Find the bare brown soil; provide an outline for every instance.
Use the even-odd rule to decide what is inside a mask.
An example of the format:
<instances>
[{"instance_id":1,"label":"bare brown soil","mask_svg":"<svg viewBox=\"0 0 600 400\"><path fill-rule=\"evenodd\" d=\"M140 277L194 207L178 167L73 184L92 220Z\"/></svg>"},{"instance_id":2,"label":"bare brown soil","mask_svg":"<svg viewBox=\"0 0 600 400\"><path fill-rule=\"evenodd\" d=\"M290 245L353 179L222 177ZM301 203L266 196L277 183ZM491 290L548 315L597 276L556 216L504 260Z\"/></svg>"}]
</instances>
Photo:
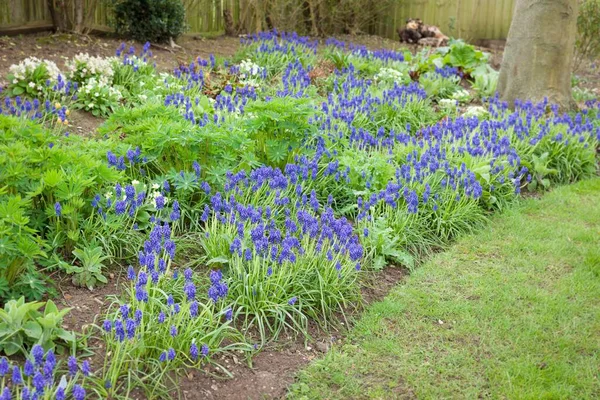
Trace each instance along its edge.
<instances>
[{"instance_id":1,"label":"bare brown soil","mask_svg":"<svg viewBox=\"0 0 600 400\"><path fill-rule=\"evenodd\" d=\"M101 56L105 57L114 56L117 48L123 41L128 46L134 45L139 52L144 44L108 36L83 36L64 34L51 34L47 32L40 33L0 37L0 80L4 78L10 66L30 56L53 61L61 68L65 66L65 61L80 53L87 53L93 56ZM240 43L239 38L222 36L213 39L185 36L178 41L181 48L171 49L167 46L151 47L158 68L163 71L171 70L180 63L187 63L197 57L207 58L211 54L223 56L230 56L236 51Z\"/></svg>"}]
</instances>

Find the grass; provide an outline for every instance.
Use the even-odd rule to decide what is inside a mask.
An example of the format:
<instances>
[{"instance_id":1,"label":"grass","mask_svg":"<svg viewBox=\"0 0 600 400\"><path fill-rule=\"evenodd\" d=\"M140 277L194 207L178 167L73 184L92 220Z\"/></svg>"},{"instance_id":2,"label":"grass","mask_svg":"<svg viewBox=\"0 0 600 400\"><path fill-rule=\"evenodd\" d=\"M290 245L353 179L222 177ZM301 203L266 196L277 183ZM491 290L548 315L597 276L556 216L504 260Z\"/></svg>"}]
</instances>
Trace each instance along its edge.
<instances>
[{"instance_id":1,"label":"grass","mask_svg":"<svg viewBox=\"0 0 600 400\"><path fill-rule=\"evenodd\" d=\"M345 345L335 347L321 360L315 362L302 372L289 393L292 398L330 399L401 398L441 399L448 398L585 399L600 398L600 178L556 189L539 199L529 198L514 208L493 218L488 228L462 239L448 250L433 257L380 302L372 305L356 324Z\"/></svg>"}]
</instances>

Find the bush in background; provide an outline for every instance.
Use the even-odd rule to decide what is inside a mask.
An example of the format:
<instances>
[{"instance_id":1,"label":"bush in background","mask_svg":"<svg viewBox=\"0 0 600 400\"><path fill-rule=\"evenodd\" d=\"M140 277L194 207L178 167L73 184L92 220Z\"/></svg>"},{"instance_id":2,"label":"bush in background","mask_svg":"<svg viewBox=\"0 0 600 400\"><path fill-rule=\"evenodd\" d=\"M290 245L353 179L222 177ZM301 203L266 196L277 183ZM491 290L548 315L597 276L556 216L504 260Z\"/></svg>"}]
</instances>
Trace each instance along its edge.
<instances>
[{"instance_id":1,"label":"bush in background","mask_svg":"<svg viewBox=\"0 0 600 400\"><path fill-rule=\"evenodd\" d=\"M185 10L183 4L180 0L114 0L113 6L114 10L114 27L117 33L131 38L141 42L149 42L156 43L167 42L180 36L186 30L185 19Z\"/></svg>"},{"instance_id":2,"label":"bush in background","mask_svg":"<svg viewBox=\"0 0 600 400\"><path fill-rule=\"evenodd\" d=\"M593 59L600 56L600 0L582 0L580 3L580 9L577 23L578 29L578 36L576 42L576 68L586 59Z\"/></svg>"}]
</instances>

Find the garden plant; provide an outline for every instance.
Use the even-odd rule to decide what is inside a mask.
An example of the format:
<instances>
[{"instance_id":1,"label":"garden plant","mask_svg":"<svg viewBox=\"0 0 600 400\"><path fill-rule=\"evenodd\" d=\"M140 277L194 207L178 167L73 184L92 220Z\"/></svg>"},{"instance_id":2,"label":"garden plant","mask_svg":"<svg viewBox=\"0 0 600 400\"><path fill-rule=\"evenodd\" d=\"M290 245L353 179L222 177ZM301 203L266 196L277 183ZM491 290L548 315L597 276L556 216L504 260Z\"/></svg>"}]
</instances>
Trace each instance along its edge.
<instances>
[{"instance_id":1,"label":"garden plant","mask_svg":"<svg viewBox=\"0 0 600 400\"><path fill-rule=\"evenodd\" d=\"M523 193L538 192L596 175L600 137L600 102L591 99L578 113L566 113L547 101L536 104L522 100L512 110L495 94L498 75L488 64L488 55L459 40L432 53L375 50L331 39L322 44L293 33L270 31L246 37L232 58L197 58L167 74L155 68L149 43L140 50L119 46L113 58L75 57L64 72L48 61L30 58L9 69L8 86L0 95L0 298L7 303L0 318L1 351L8 356L20 352L25 358L0 358L1 398L126 398L141 392L148 398L170 398L176 395L178 379L188 370L216 363L216 354L241 351L250 363L252 355L284 333L309 338L309 321L324 330L337 326L362 304L361 288L384 268L416 268L421 259L485 224L491 213L505 209ZM122 272L127 281L108 309L98 316L90 333L72 333L60 327L63 314L49 299L58 293L50 274L69 277L73 285L92 289L106 283L112 270ZM68 115L76 108L105 119L93 138L73 134ZM89 350L75 345L75 335L103 342L96 366L82 360Z\"/></svg>"}]
</instances>

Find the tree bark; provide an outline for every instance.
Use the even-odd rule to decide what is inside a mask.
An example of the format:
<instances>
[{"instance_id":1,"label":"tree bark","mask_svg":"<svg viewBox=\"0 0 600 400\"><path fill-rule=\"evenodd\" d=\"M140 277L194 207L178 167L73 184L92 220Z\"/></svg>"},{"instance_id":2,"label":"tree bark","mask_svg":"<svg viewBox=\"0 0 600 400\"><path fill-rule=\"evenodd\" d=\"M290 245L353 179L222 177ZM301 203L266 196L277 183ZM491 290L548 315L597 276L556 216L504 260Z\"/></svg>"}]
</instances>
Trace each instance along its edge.
<instances>
[{"instance_id":1,"label":"tree bark","mask_svg":"<svg viewBox=\"0 0 600 400\"><path fill-rule=\"evenodd\" d=\"M66 9L65 5L64 0L47 0L48 8L53 22L54 28L56 32L64 32L68 31L66 13Z\"/></svg>"},{"instance_id":2,"label":"tree bark","mask_svg":"<svg viewBox=\"0 0 600 400\"><path fill-rule=\"evenodd\" d=\"M571 91L571 77L575 43L577 30L578 0L517 0L504 54L499 78L498 89L502 99L514 105L515 100L529 100L538 102L546 98L553 104L558 104L562 109L571 107L573 102Z\"/></svg>"},{"instance_id":3,"label":"tree bark","mask_svg":"<svg viewBox=\"0 0 600 400\"><path fill-rule=\"evenodd\" d=\"M234 36L235 32L234 23L232 15L231 10L227 9L224 9L223 12L224 23L225 29L225 34L228 36Z\"/></svg>"},{"instance_id":4,"label":"tree bark","mask_svg":"<svg viewBox=\"0 0 600 400\"><path fill-rule=\"evenodd\" d=\"M85 26L84 8L84 4L85 0L74 0L75 16L74 32L82 34Z\"/></svg>"}]
</instances>

